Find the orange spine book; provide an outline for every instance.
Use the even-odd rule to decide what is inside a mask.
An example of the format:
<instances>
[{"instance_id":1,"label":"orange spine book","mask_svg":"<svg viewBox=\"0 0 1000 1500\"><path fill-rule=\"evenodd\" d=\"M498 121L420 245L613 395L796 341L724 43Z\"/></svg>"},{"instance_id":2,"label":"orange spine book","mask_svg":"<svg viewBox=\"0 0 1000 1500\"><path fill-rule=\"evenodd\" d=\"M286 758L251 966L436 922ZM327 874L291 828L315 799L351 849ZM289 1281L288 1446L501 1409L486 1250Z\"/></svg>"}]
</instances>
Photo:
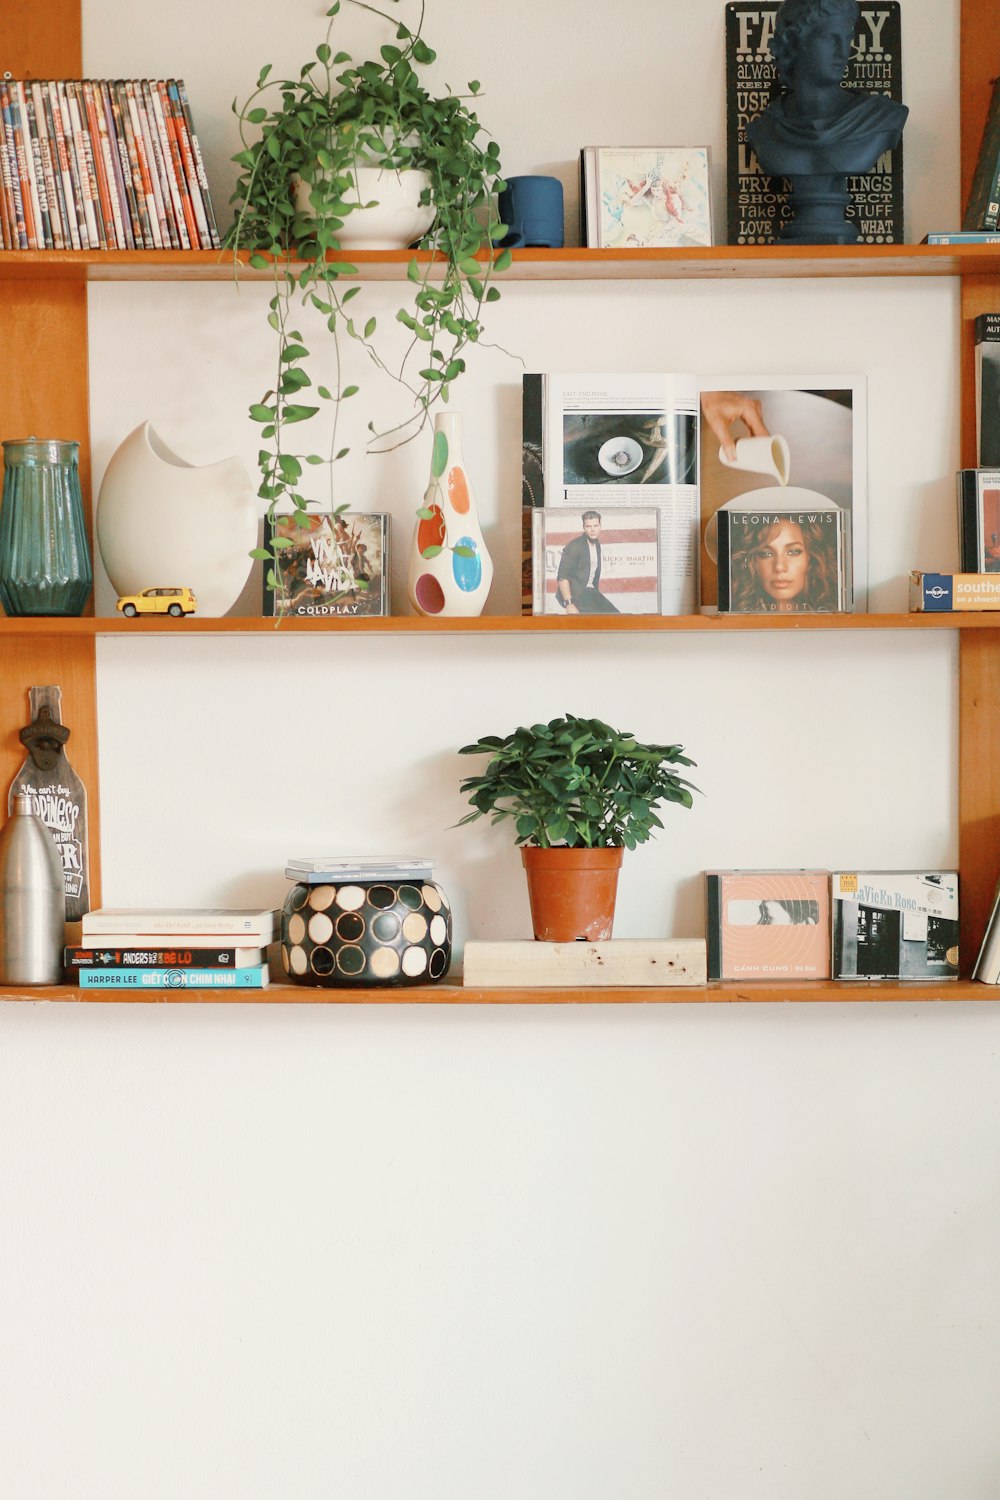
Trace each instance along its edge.
<instances>
[{"instance_id":1,"label":"orange spine book","mask_svg":"<svg viewBox=\"0 0 1000 1500\"><path fill-rule=\"evenodd\" d=\"M16 163L27 242L26 248L33 250L43 248L39 238L36 214L37 196L33 193L28 164L30 150L27 141L18 85L13 80L8 83Z\"/></svg>"},{"instance_id":2,"label":"orange spine book","mask_svg":"<svg viewBox=\"0 0 1000 1500\"><path fill-rule=\"evenodd\" d=\"M144 214L140 210L140 203L144 207L141 195L141 189L137 187L138 165L130 146L131 134L127 111L119 82L109 81L104 85L106 90L113 122L113 136L118 154L126 206L131 225L132 249L152 248L144 232Z\"/></svg>"},{"instance_id":3,"label":"orange spine book","mask_svg":"<svg viewBox=\"0 0 1000 1500\"><path fill-rule=\"evenodd\" d=\"M47 191L42 170L39 142L30 83L19 82L15 85L18 91L22 123L25 135L25 149L32 196L32 204L35 217L35 230L39 249L54 249Z\"/></svg>"},{"instance_id":4,"label":"orange spine book","mask_svg":"<svg viewBox=\"0 0 1000 1500\"><path fill-rule=\"evenodd\" d=\"M158 81L157 86L167 130L171 157L178 189L183 217L190 248L200 248L200 237L185 170L179 122L165 81Z\"/></svg>"},{"instance_id":5,"label":"orange spine book","mask_svg":"<svg viewBox=\"0 0 1000 1500\"><path fill-rule=\"evenodd\" d=\"M163 106L159 83L153 79L144 83L144 89L148 90L147 109L155 125L156 139L159 145L165 191L169 201L172 224L175 231L179 248L191 249L191 241L177 175L178 162L175 158L172 141Z\"/></svg>"},{"instance_id":6,"label":"orange spine book","mask_svg":"<svg viewBox=\"0 0 1000 1500\"><path fill-rule=\"evenodd\" d=\"M126 93L126 84L124 80L116 80L112 87L113 95L118 99L127 150L136 210L138 217L142 248L155 248L140 167L131 114ZM141 245L137 237L137 248Z\"/></svg>"},{"instance_id":7,"label":"orange spine book","mask_svg":"<svg viewBox=\"0 0 1000 1500\"><path fill-rule=\"evenodd\" d=\"M136 97L157 208L161 234L165 247L179 248L179 240L174 222L173 210L169 192L169 187L164 174L164 163L157 125L152 111L148 80L138 80L136 84Z\"/></svg>"},{"instance_id":8,"label":"orange spine book","mask_svg":"<svg viewBox=\"0 0 1000 1500\"><path fill-rule=\"evenodd\" d=\"M176 83L183 120L190 142L192 158L206 218L208 238L205 243L205 248L220 248L221 242L214 214L208 180L184 81L179 78Z\"/></svg>"},{"instance_id":9,"label":"orange spine book","mask_svg":"<svg viewBox=\"0 0 1000 1500\"><path fill-rule=\"evenodd\" d=\"M90 81L88 88L93 111L92 116L97 131L95 148L100 158L102 180L106 187L107 209L111 215L111 223L117 248L129 248L125 231L121 200L115 170L115 161L105 108L101 81ZM109 225L109 243L111 236L111 230Z\"/></svg>"},{"instance_id":10,"label":"orange spine book","mask_svg":"<svg viewBox=\"0 0 1000 1500\"><path fill-rule=\"evenodd\" d=\"M10 161L7 150L6 119L4 113L4 97L2 83L0 83L0 206L3 211L0 215L3 231L3 244L5 249L19 249L17 218L14 206L11 178Z\"/></svg>"},{"instance_id":11,"label":"orange spine book","mask_svg":"<svg viewBox=\"0 0 1000 1500\"><path fill-rule=\"evenodd\" d=\"M10 85L6 80L0 79L0 112L3 122L3 180L5 193L9 194L9 207L14 237L12 248L28 249L27 235L15 143Z\"/></svg>"},{"instance_id":12,"label":"orange spine book","mask_svg":"<svg viewBox=\"0 0 1000 1500\"><path fill-rule=\"evenodd\" d=\"M25 86L30 89L38 143L39 162L48 204L49 220L53 249L67 248L71 242L65 219L65 210L61 198L61 179L57 179L54 145L51 138L45 104L44 85L36 80Z\"/></svg>"},{"instance_id":13,"label":"orange spine book","mask_svg":"<svg viewBox=\"0 0 1000 1500\"><path fill-rule=\"evenodd\" d=\"M133 226L132 208L129 196L130 176L127 180L123 165L118 128L112 106L109 84L107 80L95 81L95 103L102 116L101 135L107 173L112 193L112 200L117 210L115 218L116 229L123 247L131 250L136 248Z\"/></svg>"},{"instance_id":14,"label":"orange spine book","mask_svg":"<svg viewBox=\"0 0 1000 1500\"><path fill-rule=\"evenodd\" d=\"M68 80L65 85L72 123L73 139L79 167L83 205L93 248L108 249L107 238L101 213L91 139L86 124L85 110L78 81Z\"/></svg>"},{"instance_id":15,"label":"orange spine book","mask_svg":"<svg viewBox=\"0 0 1000 1500\"><path fill-rule=\"evenodd\" d=\"M66 83L59 80L55 86L54 110L60 118L71 192L81 249L97 248L97 239L92 237L85 209L86 194L74 134L73 123Z\"/></svg>"},{"instance_id":16,"label":"orange spine book","mask_svg":"<svg viewBox=\"0 0 1000 1500\"><path fill-rule=\"evenodd\" d=\"M89 138L97 190L97 199L108 248L123 248L123 241L119 240L114 215L105 159L101 143L99 120L93 80L84 80L79 84Z\"/></svg>"},{"instance_id":17,"label":"orange spine book","mask_svg":"<svg viewBox=\"0 0 1000 1500\"><path fill-rule=\"evenodd\" d=\"M52 154L53 173L63 221L63 229L68 248L81 249L81 243L72 182L70 175L66 144L56 82L40 84Z\"/></svg>"},{"instance_id":18,"label":"orange spine book","mask_svg":"<svg viewBox=\"0 0 1000 1500\"><path fill-rule=\"evenodd\" d=\"M176 121L183 165L192 207L198 228L198 245L202 248L212 248L211 234L199 184L197 170L189 133L181 102L178 81L170 79L167 84L169 96Z\"/></svg>"},{"instance_id":19,"label":"orange spine book","mask_svg":"<svg viewBox=\"0 0 1000 1500\"><path fill-rule=\"evenodd\" d=\"M150 234L154 248L164 248L163 238L161 234L159 216L145 145L137 101L134 80L125 80L124 85L125 100L128 110L145 205Z\"/></svg>"}]
</instances>

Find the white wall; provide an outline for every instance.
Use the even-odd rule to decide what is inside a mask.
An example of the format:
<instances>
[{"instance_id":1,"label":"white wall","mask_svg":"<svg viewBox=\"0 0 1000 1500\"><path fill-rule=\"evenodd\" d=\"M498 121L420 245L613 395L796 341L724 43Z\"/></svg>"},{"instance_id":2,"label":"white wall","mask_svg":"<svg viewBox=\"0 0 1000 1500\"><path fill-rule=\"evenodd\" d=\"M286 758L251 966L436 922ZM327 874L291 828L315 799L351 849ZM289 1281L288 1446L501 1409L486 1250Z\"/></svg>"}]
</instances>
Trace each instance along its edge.
<instances>
[{"instance_id":1,"label":"white wall","mask_svg":"<svg viewBox=\"0 0 1000 1500\"><path fill-rule=\"evenodd\" d=\"M992 1005L465 1009L461 1008L25 1006L0 1011L0 1484L18 1498L239 1500L677 1497L747 1500L972 1500L997 1494L1000 1022ZM498 831L455 828L463 741L569 707L687 743L706 796L625 863L618 935L701 934L701 870L724 864L933 865L956 859L955 644L945 636L839 633L603 639L304 639L281 634L241 639L99 643L103 892L108 903L280 901L287 853L363 849L431 854L455 902L459 937L527 934L527 910L515 851ZM953 475L957 462L957 296L950 283L877 281L508 286L490 331L530 369L863 372L869 380L871 560L876 608L902 609L908 568L955 565ZM592 0L509 0L503 8L430 0L428 32L447 82L484 81L482 109L511 171L557 171L572 188L578 146L600 141L709 140L723 219L723 5L635 0L614 18ZM94 483L118 442L144 416L195 463L257 450L246 408L268 381L262 287L121 285L91 291ZM86 0L85 67L92 75L184 75L221 207L231 184L232 96L245 94L262 62L295 69L320 37L319 5L177 5L135 18L111 0ZM905 4L908 239L957 220L957 22L927 0ZM460 393L469 458L498 571L493 612L517 608L519 362L481 350ZM394 514L398 600L412 512L425 484L426 444L385 459L351 458L342 477L344 499ZM397 288L368 286L364 299L391 314Z\"/></svg>"}]
</instances>

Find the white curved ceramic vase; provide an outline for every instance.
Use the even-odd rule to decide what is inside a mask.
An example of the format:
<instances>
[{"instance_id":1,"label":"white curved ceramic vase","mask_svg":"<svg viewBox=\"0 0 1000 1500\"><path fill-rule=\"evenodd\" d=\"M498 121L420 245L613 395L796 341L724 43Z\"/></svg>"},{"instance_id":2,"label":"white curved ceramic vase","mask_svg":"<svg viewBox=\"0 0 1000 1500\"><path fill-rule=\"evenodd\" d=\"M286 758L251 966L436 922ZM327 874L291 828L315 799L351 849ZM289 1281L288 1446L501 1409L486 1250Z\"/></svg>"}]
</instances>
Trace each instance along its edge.
<instances>
[{"instance_id":1,"label":"white curved ceramic vase","mask_svg":"<svg viewBox=\"0 0 1000 1500\"><path fill-rule=\"evenodd\" d=\"M257 546L258 524L255 490L244 464L236 456L203 466L192 465L173 453L145 420L120 444L108 464L97 502L96 535L104 567L118 595L133 594L150 587L179 586L191 588L196 596L199 616L222 617L232 608L244 587L252 567L251 550Z\"/></svg>"},{"instance_id":2,"label":"white curved ceramic vase","mask_svg":"<svg viewBox=\"0 0 1000 1500\"><path fill-rule=\"evenodd\" d=\"M462 448L462 419L458 413L436 415L430 482L424 496L423 509L431 514L417 520L412 538L408 578L408 595L418 613L427 617L472 617L483 613L495 570L483 538L474 493L467 473Z\"/></svg>"},{"instance_id":3,"label":"white curved ceramic vase","mask_svg":"<svg viewBox=\"0 0 1000 1500\"><path fill-rule=\"evenodd\" d=\"M357 201L359 205L343 218L342 227L336 230L336 237L342 248L403 249L426 234L434 220L435 210L432 204L421 206L420 199L424 190L429 189L431 180L426 172L408 169L400 171L377 166L356 166L352 168L356 190L345 194L345 201ZM312 215L310 200L311 186L299 177L293 180L293 192L296 211Z\"/></svg>"}]
</instances>

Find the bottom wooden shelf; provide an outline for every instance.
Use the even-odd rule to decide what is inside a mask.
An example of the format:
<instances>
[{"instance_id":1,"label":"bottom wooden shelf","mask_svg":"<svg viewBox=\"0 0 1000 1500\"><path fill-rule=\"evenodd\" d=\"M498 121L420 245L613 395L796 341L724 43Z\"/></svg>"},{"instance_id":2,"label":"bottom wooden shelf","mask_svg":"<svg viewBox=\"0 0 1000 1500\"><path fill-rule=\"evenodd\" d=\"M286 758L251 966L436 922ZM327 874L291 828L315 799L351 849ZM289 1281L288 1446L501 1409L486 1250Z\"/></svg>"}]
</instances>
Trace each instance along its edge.
<instances>
[{"instance_id":1,"label":"bottom wooden shelf","mask_svg":"<svg viewBox=\"0 0 1000 1500\"><path fill-rule=\"evenodd\" d=\"M274 984L261 991L225 991L183 988L153 991L79 989L76 985L17 989L0 987L0 1002L49 1002L148 1004L295 1004L492 1005L812 1003L992 1001L1000 997L1000 987L964 980L944 984L887 982L871 983L812 981L785 984L715 983L697 987L573 988L467 988L456 983L402 988L328 988Z\"/></svg>"}]
</instances>

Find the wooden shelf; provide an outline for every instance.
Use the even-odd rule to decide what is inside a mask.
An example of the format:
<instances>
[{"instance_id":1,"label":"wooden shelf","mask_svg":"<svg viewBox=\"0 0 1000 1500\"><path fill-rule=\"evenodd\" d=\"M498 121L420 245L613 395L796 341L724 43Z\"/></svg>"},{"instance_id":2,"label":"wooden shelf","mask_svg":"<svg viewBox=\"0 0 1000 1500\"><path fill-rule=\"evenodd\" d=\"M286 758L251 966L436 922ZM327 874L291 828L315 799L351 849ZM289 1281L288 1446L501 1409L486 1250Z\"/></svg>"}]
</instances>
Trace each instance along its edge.
<instances>
[{"instance_id":1,"label":"wooden shelf","mask_svg":"<svg viewBox=\"0 0 1000 1500\"><path fill-rule=\"evenodd\" d=\"M940 984L811 981L781 985L764 982L756 984L711 983L705 986L666 988L469 988L456 984L390 988L327 988L274 984L260 991L231 991L184 989L137 992L133 990L91 990L72 985L26 989L0 988L0 1002L48 1002L152 1004L234 1004L493 1005L648 1004L877 1002L911 1003L997 1000L998 987L962 980Z\"/></svg>"},{"instance_id":2,"label":"wooden shelf","mask_svg":"<svg viewBox=\"0 0 1000 1500\"><path fill-rule=\"evenodd\" d=\"M724 246L679 249L639 249L611 251L584 248L515 250L511 266L497 277L500 285L513 281L606 280L908 276L956 276L1000 273L1000 245ZM0 251L0 279L86 281L247 281L271 279L272 269L251 268L243 252L236 262L231 251ZM423 264L436 261L432 252L366 250L337 257L356 267L360 279L403 281L413 255ZM303 264L292 259L287 263L293 270Z\"/></svg>"},{"instance_id":3,"label":"wooden shelf","mask_svg":"<svg viewBox=\"0 0 1000 1500\"><path fill-rule=\"evenodd\" d=\"M174 618L70 617L20 618L0 617L0 637L75 638L157 636L226 636L250 634L454 634L486 635L512 633L535 634L642 634L672 632L740 633L769 631L1000 630L1000 611L888 614L844 614L785 616L741 615L546 617L486 615L473 618L399 616L322 619L276 619L260 617Z\"/></svg>"}]
</instances>

